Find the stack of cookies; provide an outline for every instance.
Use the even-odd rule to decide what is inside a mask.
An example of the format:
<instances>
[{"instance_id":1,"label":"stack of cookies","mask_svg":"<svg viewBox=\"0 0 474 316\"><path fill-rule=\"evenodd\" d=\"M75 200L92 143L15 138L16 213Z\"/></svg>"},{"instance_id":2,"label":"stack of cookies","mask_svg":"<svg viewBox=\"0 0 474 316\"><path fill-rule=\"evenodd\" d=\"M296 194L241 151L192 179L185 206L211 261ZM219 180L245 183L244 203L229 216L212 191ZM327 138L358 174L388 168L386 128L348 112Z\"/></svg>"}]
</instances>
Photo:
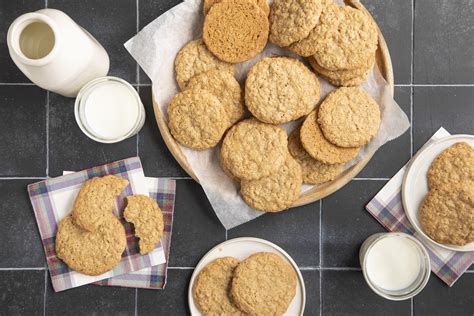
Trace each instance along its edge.
<instances>
[{"instance_id":1,"label":"stack of cookies","mask_svg":"<svg viewBox=\"0 0 474 316\"><path fill-rule=\"evenodd\" d=\"M428 171L428 183L429 191L420 207L419 214L420 223L426 234L434 240L440 243L462 246L474 241L474 147L465 142L461 142L453 145L445 150L435 158Z\"/></svg>"},{"instance_id":2,"label":"stack of cookies","mask_svg":"<svg viewBox=\"0 0 474 316\"><path fill-rule=\"evenodd\" d=\"M62 260L72 269L87 275L100 275L114 268L119 262L127 244L125 230L121 222L112 212L114 208L116 198L128 185L128 181L116 176L110 176L92 178L83 184L77 196L70 214L60 221L57 233L55 249L57 256ZM127 198L128 204L124 212L124 216L127 221L134 224L136 236L140 238L139 242L140 254L144 255L154 249L161 239L164 227L163 217L160 209L154 200L142 195L132 195Z\"/></svg>"},{"instance_id":3,"label":"stack of cookies","mask_svg":"<svg viewBox=\"0 0 474 316\"><path fill-rule=\"evenodd\" d=\"M193 288L193 299L203 315L284 315L296 293L297 278L294 268L276 254L265 252L261 252L252 255L241 262L234 257L225 257L216 259L205 266L198 275Z\"/></svg>"}]
</instances>

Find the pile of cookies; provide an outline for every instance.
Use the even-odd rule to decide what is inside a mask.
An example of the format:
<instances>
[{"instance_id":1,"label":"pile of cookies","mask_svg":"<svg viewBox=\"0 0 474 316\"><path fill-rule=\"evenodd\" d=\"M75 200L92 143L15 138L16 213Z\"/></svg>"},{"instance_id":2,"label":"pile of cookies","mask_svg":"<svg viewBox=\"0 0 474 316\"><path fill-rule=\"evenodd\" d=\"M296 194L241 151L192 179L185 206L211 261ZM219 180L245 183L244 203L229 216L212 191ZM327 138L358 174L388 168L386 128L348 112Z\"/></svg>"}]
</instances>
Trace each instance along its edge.
<instances>
[{"instance_id":1,"label":"pile of cookies","mask_svg":"<svg viewBox=\"0 0 474 316\"><path fill-rule=\"evenodd\" d=\"M171 99L168 109L168 124L171 134L180 144L196 150L204 150L215 147L222 141L220 156L221 167L228 176L240 183L240 192L246 203L257 210L275 212L287 209L299 198L302 183L319 184L335 179L345 163L356 156L361 146L365 145L376 135L381 121L379 107L367 93L355 87L338 88L326 98L319 108L315 109L320 100L320 83L315 73L302 62L294 58L279 56L264 58L255 63L248 72L243 90L235 77L235 64L248 60L263 50L269 37L273 43L314 59L336 74L330 78L341 77L344 84L355 82L353 74L363 81L374 63L377 44L377 32L375 24L368 15L353 8L336 6L331 0L275 0L269 9L266 0L204 0L204 15L203 38L191 41L182 48L175 59L176 79L181 91ZM305 117L304 124L289 136L279 125L298 120ZM253 117L242 120L246 108ZM367 63L361 66L360 59Z\"/></svg>"},{"instance_id":2,"label":"pile of cookies","mask_svg":"<svg viewBox=\"0 0 474 316\"><path fill-rule=\"evenodd\" d=\"M427 173L429 191L420 207L419 214L420 223L426 234L434 240L440 243L462 246L474 241L474 147L465 142L461 142L453 145L445 150L434 159Z\"/></svg>"},{"instance_id":3,"label":"pile of cookies","mask_svg":"<svg viewBox=\"0 0 474 316\"><path fill-rule=\"evenodd\" d=\"M296 273L292 266L286 262L276 254L267 252L261 252L252 255L241 262L234 257L226 257L215 259L202 269L196 279L193 289L194 300L203 315L284 315L296 293L297 279Z\"/></svg>"},{"instance_id":4,"label":"pile of cookies","mask_svg":"<svg viewBox=\"0 0 474 316\"><path fill-rule=\"evenodd\" d=\"M55 249L57 256L62 260L72 269L87 275L100 275L114 268L120 261L127 244L125 230L120 220L112 213L115 204L115 200L128 185L128 181L116 176L109 176L91 178L83 184L74 202L72 212L60 221L57 233ZM127 206L124 211L124 216L126 220L134 225L136 237L140 238L139 242L140 254L144 255L152 251L162 238L164 226L163 216L159 207L153 199L143 195L132 195L127 197Z\"/></svg>"}]
</instances>

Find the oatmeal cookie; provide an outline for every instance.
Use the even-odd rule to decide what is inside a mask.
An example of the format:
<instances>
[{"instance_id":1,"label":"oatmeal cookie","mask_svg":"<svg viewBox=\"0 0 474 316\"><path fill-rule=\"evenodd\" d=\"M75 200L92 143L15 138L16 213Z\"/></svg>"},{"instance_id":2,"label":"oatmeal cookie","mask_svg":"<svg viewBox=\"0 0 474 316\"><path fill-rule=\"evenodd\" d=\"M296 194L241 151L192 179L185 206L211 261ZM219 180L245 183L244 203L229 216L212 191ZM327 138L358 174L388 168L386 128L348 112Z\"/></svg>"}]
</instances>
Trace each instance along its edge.
<instances>
[{"instance_id":1,"label":"oatmeal cookie","mask_svg":"<svg viewBox=\"0 0 474 316\"><path fill-rule=\"evenodd\" d=\"M334 71L325 69L319 65L313 57L309 57L307 60L315 72L335 86L342 86L346 87L353 86L357 86L361 84L367 80L368 75L372 69L374 65L375 61L375 56L369 68L359 68L347 70L342 70Z\"/></svg>"}]
</instances>

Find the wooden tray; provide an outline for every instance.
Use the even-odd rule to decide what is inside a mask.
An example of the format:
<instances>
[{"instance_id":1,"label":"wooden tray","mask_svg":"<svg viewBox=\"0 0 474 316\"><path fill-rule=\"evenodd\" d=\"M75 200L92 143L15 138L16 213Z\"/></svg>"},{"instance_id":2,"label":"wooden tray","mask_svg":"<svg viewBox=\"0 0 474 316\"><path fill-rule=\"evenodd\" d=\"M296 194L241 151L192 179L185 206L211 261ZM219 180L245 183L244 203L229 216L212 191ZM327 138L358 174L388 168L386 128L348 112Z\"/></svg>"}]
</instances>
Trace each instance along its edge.
<instances>
[{"instance_id":1,"label":"wooden tray","mask_svg":"<svg viewBox=\"0 0 474 316\"><path fill-rule=\"evenodd\" d=\"M375 152L371 152L361 161L344 171L334 180L316 187L303 193L293 206L300 206L314 202L333 193L345 185L363 169L370 160ZM194 180L198 180L187 160L180 148L180 146L171 135L166 122L153 95L153 106L156 120L161 134L169 150L180 165ZM378 32L378 48L376 52L376 62L380 70L382 75L390 86L393 94L394 84L392 64L389 52L385 41L380 29L377 28ZM370 16L370 14L358 0L345 0L345 3L365 12Z\"/></svg>"}]
</instances>

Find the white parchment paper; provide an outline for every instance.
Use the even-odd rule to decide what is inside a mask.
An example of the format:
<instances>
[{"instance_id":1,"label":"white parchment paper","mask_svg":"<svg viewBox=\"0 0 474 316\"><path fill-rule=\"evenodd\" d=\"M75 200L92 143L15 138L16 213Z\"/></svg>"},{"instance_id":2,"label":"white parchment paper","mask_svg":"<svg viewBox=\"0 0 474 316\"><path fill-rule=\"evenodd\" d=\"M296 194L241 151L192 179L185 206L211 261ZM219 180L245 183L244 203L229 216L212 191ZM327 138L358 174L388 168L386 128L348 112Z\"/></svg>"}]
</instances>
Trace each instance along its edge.
<instances>
[{"instance_id":1,"label":"white parchment paper","mask_svg":"<svg viewBox=\"0 0 474 316\"><path fill-rule=\"evenodd\" d=\"M174 65L174 59L180 49L191 40L199 38L202 30L202 13L201 0L187 0L168 11L149 24L134 37L125 43L125 47L140 65L153 82L153 93L166 120L167 118L167 107L172 97L180 91L175 80ZM196 151L180 146L183 152L199 180L215 212L225 228L229 229L253 219L264 213L250 208L239 195L237 184L224 174L219 165L218 158L219 153L217 148L204 151ZM348 168L359 161L366 155L374 152L383 144L400 136L409 128L409 121L405 114L394 100L390 88L381 75L376 66L368 79L361 87L365 90L377 101L381 108L382 120L380 130L374 139L359 152L358 156L349 162L344 168ZM300 58L287 50L275 46L269 43L262 53L251 60L237 66L237 78L243 84L249 68L264 56L282 55ZM324 80L320 79L321 87L321 101L334 87ZM292 122L283 126L289 131L293 129L298 122ZM314 186L304 185L302 191L306 191Z\"/></svg>"}]
</instances>

